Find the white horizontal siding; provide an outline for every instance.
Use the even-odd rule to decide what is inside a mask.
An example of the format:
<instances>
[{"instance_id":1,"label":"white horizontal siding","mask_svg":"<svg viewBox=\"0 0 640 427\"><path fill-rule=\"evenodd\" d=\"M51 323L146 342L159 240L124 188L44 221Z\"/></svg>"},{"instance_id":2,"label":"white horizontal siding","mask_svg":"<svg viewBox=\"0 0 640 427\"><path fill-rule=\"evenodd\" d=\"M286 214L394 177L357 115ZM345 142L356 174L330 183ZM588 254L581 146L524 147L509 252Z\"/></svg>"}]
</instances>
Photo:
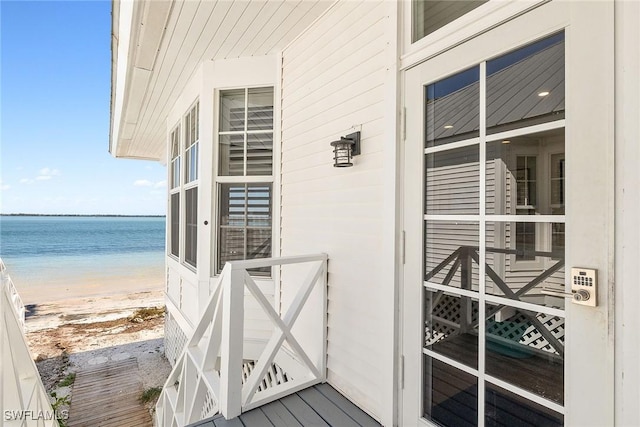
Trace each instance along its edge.
<instances>
[{"instance_id":1,"label":"white horizontal siding","mask_svg":"<svg viewBox=\"0 0 640 427\"><path fill-rule=\"evenodd\" d=\"M392 385L384 384L379 373L393 368L385 364L385 353L393 345L392 336L383 335L390 329L379 313L391 302L385 300L383 290L395 284L382 282L382 272L393 267L394 259L383 259L382 230L385 226L382 170L386 167L382 153L386 143L396 143L385 140L385 108L391 100L385 99L385 83L388 75L386 30L389 2L350 1L338 3L283 52L281 137L282 141L281 190L281 246L283 255L324 252L329 254L328 309L328 376L331 383L373 416L381 417L382 407L393 402L383 402L383 389ZM347 169L334 168L330 142L352 132L353 125L362 131L362 154L354 159L355 167ZM283 290L291 276L283 272Z\"/></svg>"}]
</instances>

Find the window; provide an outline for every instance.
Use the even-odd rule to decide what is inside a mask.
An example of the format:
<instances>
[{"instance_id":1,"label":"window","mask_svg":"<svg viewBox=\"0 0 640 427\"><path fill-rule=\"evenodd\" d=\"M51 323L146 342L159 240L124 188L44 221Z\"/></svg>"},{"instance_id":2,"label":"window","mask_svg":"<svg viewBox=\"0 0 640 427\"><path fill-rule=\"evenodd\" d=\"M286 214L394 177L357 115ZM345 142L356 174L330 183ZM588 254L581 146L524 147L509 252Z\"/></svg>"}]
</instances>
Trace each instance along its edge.
<instances>
[{"instance_id":1,"label":"window","mask_svg":"<svg viewBox=\"0 0 640 427\"><path fill-rule=\"evenodd\" d=\"M193 267L197 267L197 231L198 189L197 182L198 176L199 134L199 103L196 103L184 119L185 137L185 214L185 262Z\"/></svg>"},{"instance_id":2,"label":"window","mask_svg":"<svg viewBox=\"0 0 640 427\"><path fill-rule=\"evenodd\" d=\"M508 209L505 213L520 215L564 215L564 199L565 167L564 138L562 130L541 132L533 136L517 137L507 141L498 141L489 144L488 149L490 162L494 157L494 153L501 153L496 158L501 158L512 183L505 186L503 198L506 205L510 204L509 188L515 188L515 212ZM540 255L535 255L536 251L548 252L551 259L559 259L564 252L564 223L559 222L547 223L525 222L517 222L512 225L515 231L515 261L534 261L539 260Z\"/></svg>"},{"instance_id":3,"label":"window","mask_svg":"<svg viewBox=\"0 0 640 427\"><path fill-rule=\"evenodd\" d=\"M178 125L171 133L170 137L171 145L170 187L170 244L170 254L176 257L180 258L180 243L179 239L180 233L180 162L181 158L180 139L180 126Z\"/></svg>"},{"instance_id":4,"label":"window","mask_svg":"<svg viewBox=\"0 0 640 427\"><path fill-rule=\"evenodd\" d=\"M432 33L440 28L464 15L474 9L487 2L489 0L413 0L412 5L412 42L415 42Z\"/></svg>"},{"instance_id":5,"label":"window","mask_svg":"<svg viewBox=\"0 0 640 427\"><path fill-rule=\"evenodd\" d=\"M217 272L221 271L227 261L245 259L262 258L271 257L272 233L273 134L273 88L223 90L220 94L218 184L218 201ZM252 270L252 274L266 276L270 275L270 268Z\"/></svg>"},{"instance_id":6,"label":"window","mask_svg":"<svg viewBox=\"0 0 640 427\"><path fill-rule=\"evenodd\" d=\"M535 214L537 197L536 188L536 172L537 156L516 156L516 186L517 200L516 213L526 215L531 214ZM536 227L535 223L516 223L516 248L517 252L516 257L516 261L527 260L535 260L535 256L531 253L536 250Z\"/></svg>"},{"instance_id":7,"label":"window","mask_svg":"<svg viewBox=\"0 0 640 427\"><path fill-rule=\"evenodd\" d=\"M197 101L185 116L182 124L175 127L170 136L171 149L170 186L170 254L185 263L193 267L197 267L197 229L198 207L198 174L199 152L199 105ZM183 157L185 166L182 172L181 161Z\"/></svg>"}]
</instances>

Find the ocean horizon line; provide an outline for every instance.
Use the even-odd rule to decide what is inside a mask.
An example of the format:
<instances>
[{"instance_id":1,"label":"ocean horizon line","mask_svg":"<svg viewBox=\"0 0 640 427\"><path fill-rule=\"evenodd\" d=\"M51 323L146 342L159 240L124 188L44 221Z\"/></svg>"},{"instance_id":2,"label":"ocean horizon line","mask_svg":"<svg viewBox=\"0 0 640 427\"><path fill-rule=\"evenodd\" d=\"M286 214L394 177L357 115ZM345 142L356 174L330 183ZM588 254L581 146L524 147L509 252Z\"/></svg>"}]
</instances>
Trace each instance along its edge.
<instances>
[{"instance_id":1,"label":"ocean horizon line","mask_svg":"<svg viewBox=\"0 0 640 427\"><path fill-rule=\"evenodd\" d=\"M0 213L0 216L17 217L35 216L36 217L146 217L155 218L166 217L166 214L53 214L31 213Z\"/></svg>"}]
</instances>

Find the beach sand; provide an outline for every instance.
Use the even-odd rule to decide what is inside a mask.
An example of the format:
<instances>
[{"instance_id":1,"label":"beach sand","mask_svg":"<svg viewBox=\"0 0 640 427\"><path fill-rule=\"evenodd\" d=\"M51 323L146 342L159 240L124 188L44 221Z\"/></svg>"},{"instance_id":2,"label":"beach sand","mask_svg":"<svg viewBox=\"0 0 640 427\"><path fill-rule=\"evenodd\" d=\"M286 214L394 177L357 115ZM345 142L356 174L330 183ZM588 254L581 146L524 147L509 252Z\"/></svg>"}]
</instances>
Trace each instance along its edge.
<instances>
[{"instance_id":1,"label":"beach sand","mask_svg":"<svg viewBox=\"0 0 640 427\"><path fill-rule=\"evenodd\" d=\"M63 281L59 278L46 281L46 285L37 283L33 284L28 284L9 270L11 276L24 304L41 304L46 305L54 302L59 303L61 307L69 307L68 302L83 300L93 297L97 298L112 297L115 303L124 295L134 295L145 292L161 292L164 287L164 279L162 271L153 271L148 274L134 275L89 276L83 275L75 276L69 275Z\"/></svg>"},{"instance_id":2,"label":"beach sand","mask_svg":"<svg viewBox=\"0 0 640 427\"><path fill-rule=\"evenodd\" d=\"M26 304L27 309L25 331L30 348L48 392L56 392L58 398L72 394L72 387L59 385L68 376L84 368L107 362L133 357L137 358L144 390L154 387L162 387L171 369L164 355L163 339L164 331L164 292L156 286L154 290L142 290L137 286L135 292L55 300L44 303Z\"/></svg>"}]
</instances>

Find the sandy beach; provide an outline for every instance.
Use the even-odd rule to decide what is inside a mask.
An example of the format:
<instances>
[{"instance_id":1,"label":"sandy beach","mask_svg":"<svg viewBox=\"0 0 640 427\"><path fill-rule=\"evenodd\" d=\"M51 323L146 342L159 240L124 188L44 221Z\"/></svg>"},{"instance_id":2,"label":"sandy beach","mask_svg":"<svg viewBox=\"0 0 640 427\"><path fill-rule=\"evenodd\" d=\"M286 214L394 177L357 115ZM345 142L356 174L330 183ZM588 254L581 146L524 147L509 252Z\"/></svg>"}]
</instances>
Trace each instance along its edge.
<instances>
[{"instance_id":1,"label":"sandy beach","mask_svg":"<svg viewBox=\"0 0 640 427\"><path fill-rule=\"evenodd\" d=\"M30 348L48 392L55 392L58 397L72 396L72 387L65 384L65 380L81 369L110 361L122 360L131 357L137 358L144 389L162 386L170 371L170 366L164 355L163 339L164 329L164 302L163 291L156 286L154 290L141 290L137 287L136 292L63 299L35 304L26 304L26 334Z\"/></svg>"}]
</instances>

